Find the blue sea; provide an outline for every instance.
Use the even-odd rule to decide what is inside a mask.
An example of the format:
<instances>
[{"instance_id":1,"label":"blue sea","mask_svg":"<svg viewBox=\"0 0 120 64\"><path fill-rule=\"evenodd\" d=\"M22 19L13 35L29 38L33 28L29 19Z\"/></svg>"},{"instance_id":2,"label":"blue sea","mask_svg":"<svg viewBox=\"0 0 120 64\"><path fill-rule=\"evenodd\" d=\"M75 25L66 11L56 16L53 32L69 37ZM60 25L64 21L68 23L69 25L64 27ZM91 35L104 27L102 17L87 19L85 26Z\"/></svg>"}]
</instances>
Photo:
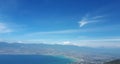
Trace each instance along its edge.
<instances>
[{"instance_id":1,"label":"blue sea","mask_svg":"<svg viewBox=\"0 0 120 64\"><path fill-rule=\"evenodd\" d=\"M58 56L54 56L42 55L0 55L0 64L69 64L73 61L70 59Z\"/></svg>"}]
</instances>

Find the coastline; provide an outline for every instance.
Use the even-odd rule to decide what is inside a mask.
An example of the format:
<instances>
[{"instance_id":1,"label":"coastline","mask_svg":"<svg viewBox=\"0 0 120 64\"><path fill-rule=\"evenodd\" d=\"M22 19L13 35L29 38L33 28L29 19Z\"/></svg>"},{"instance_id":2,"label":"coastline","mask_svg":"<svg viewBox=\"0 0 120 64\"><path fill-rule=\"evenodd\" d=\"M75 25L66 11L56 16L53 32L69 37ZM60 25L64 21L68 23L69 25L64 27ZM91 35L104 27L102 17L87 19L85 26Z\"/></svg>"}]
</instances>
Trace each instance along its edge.
<instances>
[{"instance_id":1,"label":"coastline","mask_svg":"<svg viewBox=\"0 0 120 64\"><path fill-rule=\"evenodd\" d=\"M0 56L5 57L9 57L16 56L14 57L18 56L22 57L20 56L30 56L28 57L35 56L36 57L43 56L41 57L45 56L43 57L55 58L61 61L62 59L62 62L65 62L65 64L70 64L75 62L76 61L72 58L66 56L60 55L43 55L45 54L42 55L38 54L40 55L32 54L0 54Z\"/></svg>"}]
</instances>

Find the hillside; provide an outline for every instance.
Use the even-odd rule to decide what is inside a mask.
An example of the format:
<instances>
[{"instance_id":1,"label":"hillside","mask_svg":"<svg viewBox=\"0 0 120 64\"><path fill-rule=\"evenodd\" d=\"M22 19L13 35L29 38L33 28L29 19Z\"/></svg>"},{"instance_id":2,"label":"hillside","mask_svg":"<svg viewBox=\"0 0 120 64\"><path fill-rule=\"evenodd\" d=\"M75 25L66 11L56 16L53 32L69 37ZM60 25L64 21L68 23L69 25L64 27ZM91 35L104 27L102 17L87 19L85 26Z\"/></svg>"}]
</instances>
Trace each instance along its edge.
<instances>
[{"instance_id":1,"label":"hillside","mask_svg":"<svg viewBox=\"0 0 120 64\"><path fill-rule=\"evenodd\" d=\"M120 64L120 59L115 60L111 61L104 63L105 64Z\"/></svg>"}]
</instances>

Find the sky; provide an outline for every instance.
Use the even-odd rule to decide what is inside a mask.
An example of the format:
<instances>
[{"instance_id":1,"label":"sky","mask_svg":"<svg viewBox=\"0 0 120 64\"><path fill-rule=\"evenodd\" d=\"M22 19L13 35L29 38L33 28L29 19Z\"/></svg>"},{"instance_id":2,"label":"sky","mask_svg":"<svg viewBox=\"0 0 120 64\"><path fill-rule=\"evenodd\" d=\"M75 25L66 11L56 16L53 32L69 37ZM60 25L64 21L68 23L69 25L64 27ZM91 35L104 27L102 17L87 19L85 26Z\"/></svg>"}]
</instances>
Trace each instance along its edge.
<instances>
[{"instance_id":1,"label":"sky","mask_svg":"<svg viewBox=\"0 0 120 64\"><path fill-rule=\"evenodd\" d=\"M95 47L120 47L120 1L118 0L0 0L0 41L10 42L27 43L40 43L53 44L72 45L84 46Z\"/></svg>"}]
</instances>

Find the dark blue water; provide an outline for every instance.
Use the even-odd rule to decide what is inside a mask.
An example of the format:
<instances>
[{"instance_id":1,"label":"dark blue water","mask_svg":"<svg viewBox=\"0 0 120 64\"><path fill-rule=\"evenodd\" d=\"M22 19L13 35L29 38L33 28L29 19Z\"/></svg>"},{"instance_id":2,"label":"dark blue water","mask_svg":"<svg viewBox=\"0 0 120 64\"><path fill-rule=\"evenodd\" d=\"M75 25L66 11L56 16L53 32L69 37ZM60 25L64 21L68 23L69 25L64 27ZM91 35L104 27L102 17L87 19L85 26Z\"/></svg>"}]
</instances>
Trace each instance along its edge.
<instances>
[{"instance_id":1,"label":"dark blue water","mask_svg":"<svg viewBox=\"0 0 120 64\"><path fill-rule=\"evenodd\" d=\"M0 55L0 64L68 64L72 62L70 59L61 57L54 56L40 55Z\"/></svg>"}]
</instances>

